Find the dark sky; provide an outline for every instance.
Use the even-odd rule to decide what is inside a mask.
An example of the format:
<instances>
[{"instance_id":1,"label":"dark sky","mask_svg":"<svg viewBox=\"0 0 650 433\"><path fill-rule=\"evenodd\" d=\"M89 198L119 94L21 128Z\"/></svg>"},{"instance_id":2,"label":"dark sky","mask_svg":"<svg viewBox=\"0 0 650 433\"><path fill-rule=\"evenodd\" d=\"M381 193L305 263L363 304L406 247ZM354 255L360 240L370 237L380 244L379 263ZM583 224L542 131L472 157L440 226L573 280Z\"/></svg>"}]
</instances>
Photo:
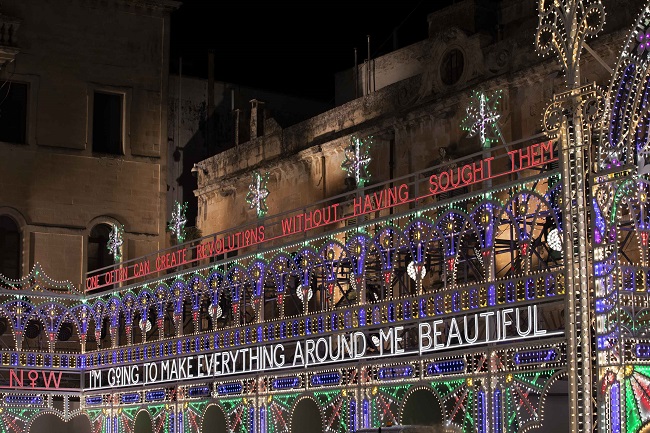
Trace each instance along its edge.
<instances>
[{"instance_id":1,"label":"dark sky","mask_svg":"<svg viewBox=\"0 0 650 433\"><path fill-rule=\"evenodd\" d=\"M447 0L411 0L363 2L319 2L312 0L289 2L265 1L183 0L183 5L171 15L171 73L178 73L179 58L182 57L183 74L207 78L208 50L213 49L215 53L215 80L228 82L332 102L334 93L334 74L352 67L355 59L354 49L356 46L358 64L367 58L369 34L371 58L392 51L394 45L393 30L397 28L397 45L403 47L427 37L427 14L452 2Z\"/></svg>"}]
</instances>

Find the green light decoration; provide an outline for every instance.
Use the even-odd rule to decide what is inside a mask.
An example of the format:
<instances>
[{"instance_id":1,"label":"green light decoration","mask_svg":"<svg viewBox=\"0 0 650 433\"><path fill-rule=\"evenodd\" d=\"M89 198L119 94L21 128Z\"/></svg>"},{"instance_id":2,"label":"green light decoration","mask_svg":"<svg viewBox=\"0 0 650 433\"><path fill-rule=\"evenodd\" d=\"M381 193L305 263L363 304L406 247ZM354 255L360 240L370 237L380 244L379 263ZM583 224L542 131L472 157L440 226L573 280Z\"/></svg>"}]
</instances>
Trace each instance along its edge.
<instances>
[{"instance_id":1,"label":"green light decoration","mask_svg":"<svg viewBox=\"0 0 650 433\"><path fill-rule=\"evenodd\" d=\"M120 262L122 258L122 253L123 237L124 229L123 225L112 224L112 229L109 235L107 245L108 252L113 256L115 264L116 263Z\"/></svg>"},{"instance_id":2,"label":"green light decoration","mask_svg":"<svg viewBox=\"0 0 650 433\"><path fill-rule=\"evenodd\" d=\"M347 146L345 150L345 159L341 165L342 169L348 173L348 177L355 179L356 185L358 187L362 187L369 181L370 175L368 167L371 161L371 157L369 152L372 144L372 136L362 139L355 136L352 136L350 145Z\"/></svg>"},{"instance_id":3,"label":"green light decoration","mask_svg":"<svg viewBox=\"0 0 650 433\"><path fill-rule=\"evenodd\" d=\"M168 225L168 228L176 239L177 243L182 243L185 239L186 234L185 229L185 225L187 222L186 215L187 207L187 203L182 204L177 201L176 200L172 214L171 219Z\"/></svg>"},{"instance_id":4,"label":"green light decoration","mask_svg":"<svg viewBox=\"0 0 650 433\"><path fill-rule=\"evenodd\" d=\"M262 217L267 213L268 209L266 205L266 200L269 194L269 191L266 186L269 178L269 174L268 172L263 176L255 170L252 175L252 181L249 187L249 191L246 197L246 199L251 209L255 209L258 217Z\"/></svg>"},{"instance_id":5,"label":"green light decoration","mask_svg":"<svg viewBox=\"0 0 650 433\"><path fill-rule=\"evenodd\" d=\"M498 123L499 118L502 117L498 113L498 105L502 95L502 90L497 90L486 94L480 91L473 91L466 109L466 116L461 123L461 128L468 133L469 137L479 136L480 143L483 148L489 148L500 139L504 141Z\"/></svg>"}]
</instances>

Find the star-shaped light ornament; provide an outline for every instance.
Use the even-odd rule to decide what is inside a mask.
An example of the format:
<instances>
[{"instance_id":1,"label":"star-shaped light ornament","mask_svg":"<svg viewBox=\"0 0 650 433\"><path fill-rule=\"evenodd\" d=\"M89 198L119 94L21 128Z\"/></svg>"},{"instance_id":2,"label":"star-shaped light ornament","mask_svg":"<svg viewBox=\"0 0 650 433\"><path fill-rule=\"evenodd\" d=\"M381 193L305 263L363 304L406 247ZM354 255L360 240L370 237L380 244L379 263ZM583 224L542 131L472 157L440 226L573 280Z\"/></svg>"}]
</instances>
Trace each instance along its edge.
<instances>
[{"instance_id":1,"label":"star-shaped light ornament","mask_svg":"<svg viewBox=\"0 0 650 433\"><path fill-rule=\"evenodd\" d=\"M477 91L473 92L466 110L466 116L462 121L461 128L467 132L469 137L479 136L482 148L489 148L500 139L503 140L501 132L498 123L500 116L498 113L498 105L502 95L502 90L498 90L488 93Z\"/></svg>"},{"instance_id":2,"label":"star-shaped light ornament","mask_svg":"<svg viewBox=\"0 0 650 433\"><path fill-rule=\"evenodd\" d=\"M267 213L268 209L266 205L266 200L269 194L269 191L266 186L269 178L269 173L267 172L263 177L259 172L255 171L252 176L253 176L252 182L249 186L249 191L246 197L247 202L249 203L250 209L255 209L258 217L262 217Z\"/></svg>"},{"instance_id":3,"label":"star-shaped light ornament","mask_svg":"<svg viewBox=\"0 0 650 433\"><path fill-rule=\"evenodd\" d=\"M112 224L112 229L109 235L107 246L108 251L113 257L115 263L121 262L122 254L123 237L124 229L122 225Z\"/></svg>"},{"instance_id":4,"label":"star-shaped light ornament","mask_svg":"<svg viewBox=\"0 0 650 433\"><path fill-rule=\"evenodd\" d=\"M371 161L371 157L369 151L372 144L372 137L370 136L365 139L361 139L354 136L351 139L351 143L345 150L345 159L341 166L348 174L349 177L354 177L357 187L362 187L369 181L370 175L368 167Z\"/></svg>"},{"instance_id":5,"label":"star-shaped light ornament","mask_svg":"<svg viewBox=\"0 0 650 433\"><path fill-rule=\"evenodd\" d=\"M185 226L187 222L186 215L187 207L187 203L182 204L176 201L172 213L171 219L167 228L172 232L178 243L182 243L185 239L186 234L185 230Z\"/></svg>"}]
</instances>

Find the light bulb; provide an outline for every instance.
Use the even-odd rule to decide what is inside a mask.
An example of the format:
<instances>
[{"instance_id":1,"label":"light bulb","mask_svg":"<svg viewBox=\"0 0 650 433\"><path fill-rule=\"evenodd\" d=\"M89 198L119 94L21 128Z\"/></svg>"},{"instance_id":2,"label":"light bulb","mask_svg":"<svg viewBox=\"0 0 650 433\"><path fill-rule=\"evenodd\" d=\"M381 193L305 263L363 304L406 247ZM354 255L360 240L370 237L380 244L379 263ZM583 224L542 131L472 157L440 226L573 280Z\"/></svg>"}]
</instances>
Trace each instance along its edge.
<instances>
[{"instance_id":1,"label":"light bulb","mask_svg":"<svg viewBox=\"0 0 650 433\"><path fill-rule=\"evenodd\" d=\"M416 265L415 262L411 261L407 267L407 272L410 278L414 280L414 281L417 280L418 274L417 276L418 270L420 274L418 278L422 279L425 277L426 273L426 269L424 265Z\"/></svg>"},{"instance_id":2,"label":"light bulb","mask_svg":"<svg viewBox=\"0 0 650 433\"><path fill-rule=\"evenodd\" d=\"M558 228L553 228L547 235L547 243L550 249L559 252L562 250L562 242L560 234Z\"/></svg>"}]
</instances>

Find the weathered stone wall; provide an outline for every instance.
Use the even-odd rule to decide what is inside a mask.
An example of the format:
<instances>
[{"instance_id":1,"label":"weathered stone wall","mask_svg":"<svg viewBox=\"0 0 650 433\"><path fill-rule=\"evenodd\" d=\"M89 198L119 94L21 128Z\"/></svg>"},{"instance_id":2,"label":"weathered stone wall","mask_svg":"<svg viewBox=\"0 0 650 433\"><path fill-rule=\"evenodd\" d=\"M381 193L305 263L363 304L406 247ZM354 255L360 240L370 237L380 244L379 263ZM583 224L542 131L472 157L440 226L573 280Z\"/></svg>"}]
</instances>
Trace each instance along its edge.
<instances>
[{"instance_id":1,"label":"weathered stone wall","mask_svg":"<svg viewBox=\"0 0 650 433\"><path fill-rule=\"evenodd\" d=\"M21 20L17 44L20 51L15 62L0 72L0 84L7 80L28 83L27 144L0 143L0 184L0 205L13 210L12 215L21 227L23 239L22 270L25 275L37 260L52 278L70 280L79 286L86 268L86 245L88 233L95 223L113 221L125 225L124 258L158 249L164 240L165 220L168 50L169 44L169 7L153 2L123 1L98 2L73 0L65 5L49 0L10 0L2 2L1 13ZM92 96L96 90L124 93L124 155L95 154L92 150Z\"/></svg>"}]
</instances>

